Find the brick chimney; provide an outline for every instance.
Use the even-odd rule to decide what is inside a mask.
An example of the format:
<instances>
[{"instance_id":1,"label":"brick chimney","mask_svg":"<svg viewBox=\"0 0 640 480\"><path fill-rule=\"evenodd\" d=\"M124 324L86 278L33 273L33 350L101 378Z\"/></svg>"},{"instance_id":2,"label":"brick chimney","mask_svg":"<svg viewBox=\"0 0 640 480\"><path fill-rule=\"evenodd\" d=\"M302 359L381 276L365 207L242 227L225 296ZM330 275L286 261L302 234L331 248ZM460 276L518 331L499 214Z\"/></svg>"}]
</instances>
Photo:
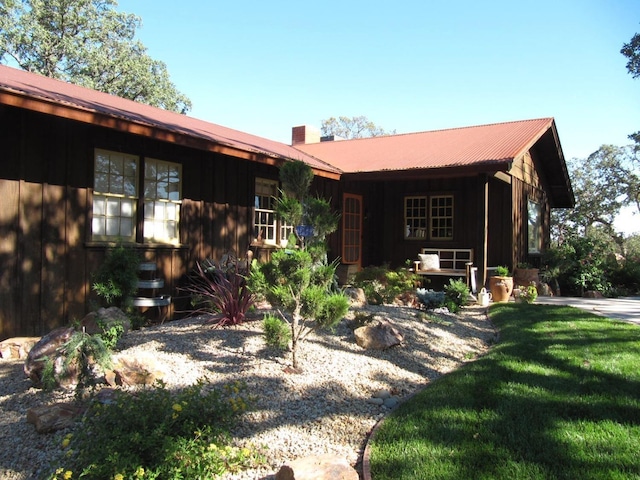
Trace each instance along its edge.
<instances>
[{"instance_id":1,"label":"brick chimney","mask_svg":"<svg viewBox=\"0 0 640 480\"><path fill-rule=\"evenodd\" d=\"M320 132L317 128L305 125L300 126L292 127L292 145L315 143L320 143Z\"/></svg>"}]
</instances>

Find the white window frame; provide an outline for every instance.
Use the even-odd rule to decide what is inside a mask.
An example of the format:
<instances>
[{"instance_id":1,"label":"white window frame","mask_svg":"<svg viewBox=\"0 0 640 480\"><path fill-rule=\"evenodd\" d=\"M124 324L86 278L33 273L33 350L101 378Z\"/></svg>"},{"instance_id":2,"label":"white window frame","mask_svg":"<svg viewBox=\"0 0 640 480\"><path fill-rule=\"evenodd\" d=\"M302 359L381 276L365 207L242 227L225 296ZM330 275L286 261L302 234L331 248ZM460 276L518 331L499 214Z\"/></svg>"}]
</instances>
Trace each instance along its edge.
<instances>
[{"instance_id":1,"label":"white window frame","mask_svg":"<svg viewBox=\"0 0 640 480\"><path fill-rule=\"evenodd\" d=\"M270 245L277 245L278 225L275 208L275 199L278 193L278 181L257 177L255 179L254 206L254 218L253 223L254 241Z\"/></svg>"},{"instance_id":2,"label":"white window frame","mask_svg":"<svg viewBox=\"0 0 640 480\"><path fill-rule=\"evenodd\" d=\"M96 149L94 153L94 181L92 214L92 239L99 241L116 241L121 240L135 242L137 217L139 160L136 156L104 150Z\"/></svg>"},{"instance_id":3,"label":"white window frame","mask_svg":"<svg viewBox=\"0 0 640 480\"><path fill-rule=\"evenodd\" d=\"M152 158L145 158L144 163L143 203L144 217L143 231L145 243L160 243L179 244L179 225L182 200L182 166L176 163L164 161Z\"/></svg>"},{"instance_id":4,"label":"white window frame","mask_svg":"<svg viewBox=\"0 0 640 480\"><path fill-rule=\"evenodd\" d=\"M428 196L408 196L404 198L404 224L405 228L404 235L404 239L422 240L426 239L428 230L427 231L428 211Z\"/></svg>"},{"instance_id":5,"label":"white window frame","mask_svg":"<svg viewBox=\"0 0 640 480\"><path fill-rule=\"evenodd\" d=\"M150 158L141 159L134 155L101 149L94 149L94 178L91 241L104 241L109 242L122 241L134 243L140 239L145 243L179 244L179 228L182 199L182 164ZM142 224L142 232L137 231Z\"/></svg>"}]
</instances>

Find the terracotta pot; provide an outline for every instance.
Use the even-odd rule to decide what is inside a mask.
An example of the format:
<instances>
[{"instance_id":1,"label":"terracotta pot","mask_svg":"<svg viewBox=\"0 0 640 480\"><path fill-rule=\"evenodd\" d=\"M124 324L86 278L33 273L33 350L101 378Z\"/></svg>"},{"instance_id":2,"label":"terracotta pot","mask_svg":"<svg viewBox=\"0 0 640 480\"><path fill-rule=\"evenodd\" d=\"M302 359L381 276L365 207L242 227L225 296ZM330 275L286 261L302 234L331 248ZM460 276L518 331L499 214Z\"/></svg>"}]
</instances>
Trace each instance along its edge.
<instances>
[{"instance_id":1,"label":"terracotta pot","mask_svg":"<svg viewBox=\"0 0 640 480\"><path fill-rule=\"evenodd\" d=\"M513 277L494 276L489 278L489 284L493 302L500 303L508 302L513 290Z\"/></svg>"},{"instance_id":2,"label":"terracotta pot","mask_svg":"<svg viewBox=\"0 0 640 480\"><path fill-rule=\"evenodd\" d=\"M528 286L532 284L538 285L539 281L539 269L531 268L524 269L522 268L516 268L513 273L514 283L517 286Z\"/></svg>"}]
</instances>

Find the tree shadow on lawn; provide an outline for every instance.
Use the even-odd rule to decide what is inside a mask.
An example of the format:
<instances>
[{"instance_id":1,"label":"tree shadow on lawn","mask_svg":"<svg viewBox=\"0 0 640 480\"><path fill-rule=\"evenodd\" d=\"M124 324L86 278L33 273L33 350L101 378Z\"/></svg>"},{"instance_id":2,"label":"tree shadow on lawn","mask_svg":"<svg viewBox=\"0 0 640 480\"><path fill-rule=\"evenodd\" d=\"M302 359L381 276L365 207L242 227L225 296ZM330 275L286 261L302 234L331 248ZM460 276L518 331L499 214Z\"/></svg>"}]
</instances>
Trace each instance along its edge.
<instances>
[{"instance_id":1,"label":"tree shadow on lawn","mask_svg":"<svg viewBox=\"0 0 640 480\"><path fill-rule=\"evenodd\" d=\"M640 342L640 329L620 322L611 322L594 315L563 310L567 307L510 305L502 308L492 319L500 329L501 341L488 355L438 380L414 401L398 410L392 427L382 434L384 444L404 446L408 454L395 458L385 458L385 465L373 463L374 478L412 478L410 472L420 468L423 458L414 458L406 446L416 442L421 445L420 453L429 452L429 461L450 474L447 478L617 478L640 475L637 453L640 443L640 376L617 373L612 361L629 349L634 350L637 359ZM425 473L432 470L426 464ZM592 318L594 323L583 323Z\"/></svg>"}]
</instances>

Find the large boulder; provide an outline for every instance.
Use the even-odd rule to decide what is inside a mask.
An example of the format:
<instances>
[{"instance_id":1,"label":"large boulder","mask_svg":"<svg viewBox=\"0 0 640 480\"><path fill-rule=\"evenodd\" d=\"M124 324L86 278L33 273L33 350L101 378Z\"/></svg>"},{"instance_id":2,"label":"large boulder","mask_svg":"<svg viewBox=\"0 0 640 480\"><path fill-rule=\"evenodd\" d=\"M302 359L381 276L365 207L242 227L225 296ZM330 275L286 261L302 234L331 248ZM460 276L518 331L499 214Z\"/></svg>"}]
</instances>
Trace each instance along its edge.
<instances>
[{"instance_id":1,"label":"large boulder","mask_svg":"<svg viewBox=\"0 0 640 480\"><path fill-rule=\"evenodd\" d=\"M119 325L123 325L123 333L127 333L131 327L131 323L129 317L121 310L117 307L111 307L107 308L101 308L97 311L91 312L84 317L81 321L80 324L84 332L91 335L100 334L114 326Z\"/></svg>"},{"instance_id":2,"label":"large boulder","mask_svg":"<svg viewBox=\"0 0 640 480\"><path fill-rule=\"evenodd\" d=\"M27 410L27 422L35 425L37 433L48 433L67 428L71 426L76 420L77 416L83 412L84 408L80 405L68 403L58 403L51 405L45 405L31 408Z\"/></svg>"},{"instance_id":3,"label":"large boulder","mask_svg":"<svg viewBox=\"0 0 640 480\"><path fill-rule=\"evenodd\" d=\"M351 307L355 307L358 308L367 305L367 301L366 296L362 288L354 287L349 287L344 289L344 294L348 297L349 301Z\"/></svg>"},{"instance_id":4,"label":"large boulder","mask_svg":"<svg viewBox=\"0 0 640 480\"><path fill-rule=\"evenodd\" d=\"M359 480L358 472L350 466L346 459L332 454L322 454L302 458L285 463L276 474L275 480Z\"/></svg>"},{"instance_id":5,"label":"large boulder","mask_svg":"<svg viewBox=\"0 0 640 480\"><path fill-rule=\"evenodd\" d=\"M404 337L400 330L389 320L379 320L375 325L368 325L358 328L354 332L356 342L361 348L368 349L383 350L402 343Z\"/></svg>"},{"instance_id":6,"label":"large boulder","mask_svg":"<svg viewBox=\"0 0 640 480\"><path fill-rule=\"evenodd\" d=\"M42 387L42 378L46 363L50 361L53 365L53 375L59 385L64 386L70 386L77 383L77 367L74 365L65 366L65 358L61 348L71 337L75 332L74 327L60 327L53 330L39 340L28 353L23 370L25 374L33 383L37 387Z\"/></svg>"}]
</instances>

